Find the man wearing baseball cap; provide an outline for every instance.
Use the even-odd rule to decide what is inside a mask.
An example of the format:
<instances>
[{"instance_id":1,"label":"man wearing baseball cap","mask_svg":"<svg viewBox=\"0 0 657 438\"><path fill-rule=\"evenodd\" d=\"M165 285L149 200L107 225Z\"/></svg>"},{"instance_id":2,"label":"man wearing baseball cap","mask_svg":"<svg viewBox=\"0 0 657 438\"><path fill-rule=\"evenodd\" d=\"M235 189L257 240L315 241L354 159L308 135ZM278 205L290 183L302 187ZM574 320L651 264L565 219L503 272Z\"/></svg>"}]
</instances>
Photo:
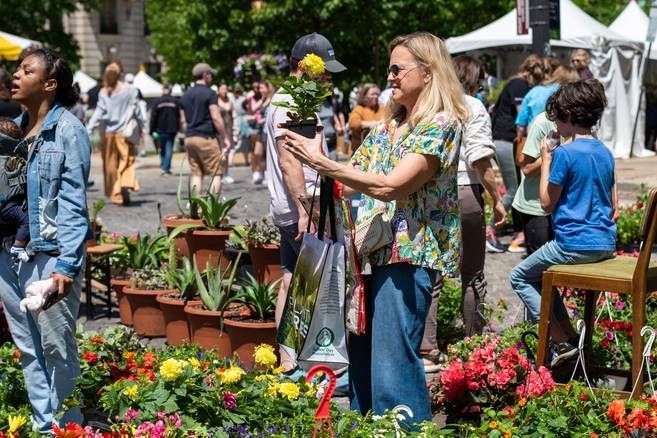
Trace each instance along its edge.
<instances>
[{"instance_id":1,"label":"man wearing baseball cap","mask_svg":"<svg viewBox=\"0 0 657 438\"><path fill-rule=\"evenodd\" d=\"M185 92L180 102L182 107L181 122L186 135L184 143L186 147L192 175L191 184L196 193L202 193L202 180L205 175L212 177L211 190L216 194L220 194L222 176L224 167L222 162L231 145L225 129L218 105L218 94L209 87L218 73L206 63L197 63L192 70L192 75L195 81L194 86Z\"/></svg>"},{"instance_id":2,"label":"man wearing baseball cap","mask_svg":"<svg viewBox=\"0 0 657 438\"><path fill-rule=\"evenodd\" d=\"M283 101L292 102L292 97L279 91L274 95L266 117L265 128L267 147L266 157L267 161L266 182L271 195L270 210L274 224L278 227L281 235L280 255L281 267L284 274L279 291L276 312L276 321L279 325L292 275L301 246L301 240L308 223L309 218L299 199L312 193L317 177L317 173L297 160L286 150L283 138L283 129L278 126L289 121L286 110L272 103ZM312 53L322 58L327 72L322 79L330 81L330 73L343 72L347 68L337 60L332 46L328 39L317 32L300 37L292 48L290 60L290 75L300 77L302 73L299 68L299 62L307 55ZM297 363L281 348L281 365L287 370L293 369Z\"/></svg>"}]
</instances>

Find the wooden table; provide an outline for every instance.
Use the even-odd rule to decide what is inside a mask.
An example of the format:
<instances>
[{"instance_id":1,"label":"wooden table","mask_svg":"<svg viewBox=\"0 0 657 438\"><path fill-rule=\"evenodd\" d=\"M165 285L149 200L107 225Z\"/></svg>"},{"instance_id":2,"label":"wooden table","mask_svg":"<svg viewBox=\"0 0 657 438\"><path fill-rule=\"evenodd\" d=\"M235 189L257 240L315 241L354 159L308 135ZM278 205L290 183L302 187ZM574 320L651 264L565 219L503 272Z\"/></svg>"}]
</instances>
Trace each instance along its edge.
<instances>
[{"instance_id":1,"label":"wooden table","mask_svg":"<svg viewBox=\"0 0 657 438\"><path fill-rule=\"evenodd\" d=\"M104 262L102 266L103 272L103 282L106 286L107 294L106 303L107 301L107 318L111 317L111 289L110 284L111 272L111 268L108 256L113 253L123 248L123 246L118 244L100 244L95 246L91 246L87 248L85 268L85 278L86 308L87 319L93 319L92 290L92 265L97 262L94 258L98 258Z\"/></svg>"}]
</instances>

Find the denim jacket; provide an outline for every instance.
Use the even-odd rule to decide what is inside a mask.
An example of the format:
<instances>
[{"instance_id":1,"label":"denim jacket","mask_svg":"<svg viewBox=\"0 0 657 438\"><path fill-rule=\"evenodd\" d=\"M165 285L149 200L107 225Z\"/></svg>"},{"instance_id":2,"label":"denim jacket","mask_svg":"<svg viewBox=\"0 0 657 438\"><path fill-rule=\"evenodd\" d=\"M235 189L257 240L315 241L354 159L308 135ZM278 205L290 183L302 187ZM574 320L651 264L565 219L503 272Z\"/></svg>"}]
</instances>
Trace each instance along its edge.
<instances>
[{"instance_id":1,"label":"denim jacket","mask_svg":"<svg viewBox=\"0 0 657 438\"><path fill-rule=\"evenodd\" d=\"M48 113L28 155L27 180L27 189L28 211L31 245L36 252L58 252L58 256L54 271L72 278L76 277L83 266L85 247L89 224L86 197L86 187L89 174L91 145L88 135L84 127L78 119L57 102ZM23 113L14 121L24 128L28 122L28 113Z\"/></svg>"}]
</instances>

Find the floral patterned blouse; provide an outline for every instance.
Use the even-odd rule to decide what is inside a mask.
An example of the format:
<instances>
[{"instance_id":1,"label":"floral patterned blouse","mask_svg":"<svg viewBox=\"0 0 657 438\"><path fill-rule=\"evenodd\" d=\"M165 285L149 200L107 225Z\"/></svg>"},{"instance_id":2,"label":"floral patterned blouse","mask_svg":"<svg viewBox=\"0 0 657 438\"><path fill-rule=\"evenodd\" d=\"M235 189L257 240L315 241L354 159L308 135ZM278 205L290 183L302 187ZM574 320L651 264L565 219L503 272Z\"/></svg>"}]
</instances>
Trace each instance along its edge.
<instances>
[{"instance_id":1,"label":"floral patterned blouse","mask_svg":"<svg viewBox=\"0 0 657 438\"><path fill-rule=\"evenodd\" d=\"M390 145L396 122L392 122L388 128L383 122L372 129L352 158L352 165L362 171L385 175L389 174L406 154L413 153L438 156L440 163L436 175L416 192L403 199L385 203L363 194L358 210L356 224L362 223L378 212L385 206L393 227L394 239L392 245L380 249L369 255L370 265L377 266L404 262L436 270L443 276L458 275L461 246L457 178L460 139L463 125L455 118L442 112L414 127L409 127L400 135L396 144Z\"/></svg>"}]
</instances>

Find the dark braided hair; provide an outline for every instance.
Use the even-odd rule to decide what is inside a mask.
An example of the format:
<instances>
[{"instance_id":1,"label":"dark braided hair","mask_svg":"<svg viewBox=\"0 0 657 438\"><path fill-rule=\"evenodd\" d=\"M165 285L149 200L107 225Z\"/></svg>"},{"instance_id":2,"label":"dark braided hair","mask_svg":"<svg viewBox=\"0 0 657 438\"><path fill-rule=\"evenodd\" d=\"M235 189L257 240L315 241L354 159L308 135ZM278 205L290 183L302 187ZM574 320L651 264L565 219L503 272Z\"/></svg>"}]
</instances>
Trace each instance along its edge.
<instances>
[{"instance_id":1,"label":"dark braided hair","mask_svg":"<svg viewBox=\"0 0 657 438\"><path fill-rule=\"evenodd\" d=\"M78 102L79 94L73 86L73 74L67 62L58 56L51 50L47 48L32 48L27 50L23 53L22 60L29 56L38 56L43 60L45 67L46 79L53 79L57 81L57 86L55 100L67 108Z\"/></svg>"}]
</instances>

